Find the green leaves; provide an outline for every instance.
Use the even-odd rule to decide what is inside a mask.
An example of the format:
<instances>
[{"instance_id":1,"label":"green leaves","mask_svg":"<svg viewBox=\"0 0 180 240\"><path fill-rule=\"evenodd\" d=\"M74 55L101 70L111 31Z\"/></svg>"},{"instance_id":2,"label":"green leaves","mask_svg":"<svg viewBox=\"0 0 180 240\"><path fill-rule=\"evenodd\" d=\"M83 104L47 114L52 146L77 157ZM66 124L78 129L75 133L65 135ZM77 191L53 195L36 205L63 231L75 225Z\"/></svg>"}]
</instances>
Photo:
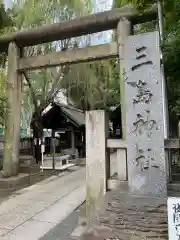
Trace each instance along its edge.
<instances>
[{"instance_id":1,"label":"green leaves","mask_svg":"<svg viewBox=\"0 0 180 240\"><path fill-rule=\"evenodd\" d=\"M116 59L112 60L107 60L88 63L83 63L70 66L68 72L64 77L62 81L62 88L68 89L68 94L78 107L85 110L94 109L103 109L110 105L115 104L120 101L119 92L119 82L118 78L119 74L116 75Z\"/></svg>"},{"instance_id":2,"label":"green leaves","mask_svg":"<svg viewBox=\"0 0 180 240\"><path fill-rule=\"evenodd\" d=\"M9 10L6 11L5 9L4 2L3 4L2 0L0 0L0 33L3 33L3 30L4 28L9 26L13 24L11 23L13 23L11 18L9 14Z\"/></svg>"},{"instance_id":3,"label":"green leaves","mask_svg":"<svg viewBox=\"0 0 180 240\"><path fill-rule=\"evenodd\" d=\"M4 119L6 111L7 106L6 95L6 71L4 69L0 69L0 125L3 126L4 124Z\"/></svg>"},{"instance_id":4,"label":"green leaves","mask_svg":"<svg viewBox=\"0 0 180 240\"><path fill-rule=\"evenodd\" d=\"M65 20L70 19L78 15L78 16L81 15L86 14L89 12L91 5L91 1L89 0L43 0L45 1L39 0L17 0L13 2L14 4L14 10L16 13L16 17L15 21L17 24L19 29L20 28L24 28L35 27L39 26L43 24L58 22L61 20Z\"/></svg>"},{"instance_id":5,"label":"green leaves","mask_svg":"<svg viewBox=\"0 0 180 240\"><path fill-rule=\"evenodd\" d=\"M6 12L4 8L4 4L0 4L0 19L1 27L0 32L7 33L17 31L21 31L28 28L32 28L40 26L44 24L58 22L62 20L67 20L73 18L77 16L88 14L91 9L91 1L89 0L22 0L12 0L11 3L12 8ZM59 68L52 68L54 69L40 70L28 73L29 84L25 80L26 87L24 83L23 94L23 113L26 113L27 117L27 122L29 122L29 118L32 112L36 108L34 108L38 103L40 101L43 107L48 102L50 98L49 93L54 94L58 84L59 88L59 82ZM43 44L37 46L29 47L25 49L25 56L30 56L40 54L46 54L46 53L59 50L63 48L68 48L73 42L69 40L59 41L60 42ZM1 56L1 62L6 63L6 54ZM4 108L2 103L0 106L0 114ZM12 21L8 26L7 21L13 19L13 23ZM1 100L1 96L3 96L0 88L0 102ZM7 75L3 75L3 79L6 79Z\"/></svg>"}]
</instances>

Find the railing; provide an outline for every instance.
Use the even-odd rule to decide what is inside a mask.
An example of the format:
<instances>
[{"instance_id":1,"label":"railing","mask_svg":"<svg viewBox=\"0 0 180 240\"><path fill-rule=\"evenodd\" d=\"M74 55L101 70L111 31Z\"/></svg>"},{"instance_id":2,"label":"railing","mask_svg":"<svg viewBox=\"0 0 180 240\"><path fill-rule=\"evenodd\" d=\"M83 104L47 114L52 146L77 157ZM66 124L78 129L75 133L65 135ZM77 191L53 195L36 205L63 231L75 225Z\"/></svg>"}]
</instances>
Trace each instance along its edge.
<instances>
[{"instance_id":1,"label":"railing","mask_svg":"<svg viewBox=\"0 0 180 240\"><path fill-rule=\"evenodd\" d=\"M180 139L167 139L169 140L165 140L165 153L166 161L167 177L167 181L169 182L180 181ZM107 148L113 149L117 149L117 160L118 158L117 165L117 170L119 175L119 179L122 180L127 180L128 176L127 175L127 163L126 150L127 146L125 141L121 139L112 139L108 138L106 144Z\"/></svg>"},{"instance_id":2,"label":"railing","mask_svg":"<svg viewBox=\"0 0 180 240\"><path fill-rule=\"evenodd\" d=\"M173 182L180 181L180 139L167 139L169 140L165 140L165 146L167 163L169 178L169 182Z\"/></svg>"},{"instance_id":3,"label":"railing","mask_svg":"<svg viewBox=\"0 0 180 240\"><path fill-rule=\"evenodd\" d=\"M33 138L32 138L24 137L26 138L21 138L20 141L20 155L32 155L33 153ZM2 137L0 137L0 149L1 155L3 154L4 142L4 138Z\"/></svg>"},{"instance_id":4,"label":"railing","mask_svg":"<svg viewBox=\"0 0 180 240\"><path fill-rule=\"evenodd\" d=\"M20 155L33 155L33 138L21 138L20 141Z\"/></svg>"},{"instance_id":5,"label":"railing","mask_svg":"<svg viewBox=\"0 0 180 240\"><path fill-rule=\"evenodd\" d=\"M116 139L108 138L106 142L106 147L110 149L110 167L112 166L111 161L115 161L116 160L116 172L118 176L117 176L119 180L124 181L128 180L127 167L127 156L126 143L124 140L120 139ZM116 155L114 155L114 151L116 150ZM116 156L116 159L113 159L115 158Z\"/></svg>"}]
</instances>

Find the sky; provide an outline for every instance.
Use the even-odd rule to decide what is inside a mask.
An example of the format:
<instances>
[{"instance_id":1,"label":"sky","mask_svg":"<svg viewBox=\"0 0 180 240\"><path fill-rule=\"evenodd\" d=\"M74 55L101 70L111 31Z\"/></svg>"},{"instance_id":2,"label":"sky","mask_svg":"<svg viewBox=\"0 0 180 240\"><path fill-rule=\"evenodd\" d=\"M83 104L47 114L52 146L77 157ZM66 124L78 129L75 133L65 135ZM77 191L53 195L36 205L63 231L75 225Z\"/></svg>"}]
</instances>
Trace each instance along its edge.
<instances>
[{"instance_id":1,"label":"sky","mask_svg":"<svg viewBox=\"0 0 180 240\"><path fill-rule=\"evenodd\" d=\"M98 12L105 11L111 9L112 4L113 0L92 0L93 6L93 12ZM92 41L92 45L96 45L104 43L109 42L111 37L111 31L106 31L101 33L93 34L91 39ZM11 4L12 0L4 0L5 6L6 8L10 7L10 2Z\"/></svg>"},{"instance_id":2,"label":"sky","mask_svg":"<svg viewBox=\"0 0 180 240\"><path fill-rule=\"evenodd\" d=\"M112 4L112 0L93 0L94 11L97 12L98 12L109 9L110 7L111 9ZM11 0L4 0L4 2L7 8L8 7L9 7L11 2L13 1Z\"/></svg>"},{"instance_id":3,"label":"sky","mask_svg":"<svg viewBox=\"0 0 180 240\"><path fill-rule=\"evenodd\" d=\"M6 8L10 6L10 4L11 0L4 0L5 6Z\"/></svg>"},{"instance_id":4,"label":"sky","mask_svg":"<svg viewBox=\"0 0 180 240\"><path fill-rule=\"evenodd\" d=\"M112 33L112 31L105 31L107 32L96 33L98 34L93 34L92 39L92 44L95 45L106 43L110 41ZM93 0L94 13L95 12L100 12L104 11L109 10L111 9L113 0Z\"/></svg>"}]
</instances>

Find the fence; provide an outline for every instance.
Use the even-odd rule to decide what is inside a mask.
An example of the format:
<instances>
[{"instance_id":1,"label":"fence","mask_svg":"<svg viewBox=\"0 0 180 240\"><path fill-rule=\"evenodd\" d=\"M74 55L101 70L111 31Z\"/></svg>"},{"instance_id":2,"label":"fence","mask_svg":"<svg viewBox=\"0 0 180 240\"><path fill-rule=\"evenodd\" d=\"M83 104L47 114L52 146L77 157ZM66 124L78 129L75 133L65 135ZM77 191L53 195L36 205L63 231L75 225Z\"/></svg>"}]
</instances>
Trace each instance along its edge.
<instances>
[{"instance_id":1,"label":"fence","mask_svg":"<svg viewBox=\"0 0 180 240\"><path fill-rule=\"evenodd\" d=\"M20 141L20 155L33 155L33 138L23 137L25 138L21 138ZM1 155L3 154L4 138L5 137L0 137L0 149Z\"/></svg>"},{"instance_id":2,"label":"fence","mask_svg":"<svg viewBox=\"0 0 180 240\"><path fill-rule=\"evenodd\" d=\"M168 183L173 182L180 181L180 139L167 139L169 140L165 140L165 149L166 163L166 167L167 179ZM118 179L124 181L128 179L127 170L127 158L126 143L124 140L120 139L114 139L108 138L106 143L106 147L110 149L115 149L117 152L117 167Z\"/></svg>"}]
</instances>

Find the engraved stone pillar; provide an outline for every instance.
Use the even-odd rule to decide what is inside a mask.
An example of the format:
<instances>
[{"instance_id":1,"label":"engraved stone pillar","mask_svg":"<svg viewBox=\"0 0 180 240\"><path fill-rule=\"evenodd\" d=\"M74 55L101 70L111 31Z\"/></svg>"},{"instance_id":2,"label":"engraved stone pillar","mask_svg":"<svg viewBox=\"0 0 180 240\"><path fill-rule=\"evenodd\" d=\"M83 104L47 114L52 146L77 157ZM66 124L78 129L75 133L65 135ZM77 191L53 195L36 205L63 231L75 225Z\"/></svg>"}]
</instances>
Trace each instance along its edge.
<instances>
[{"instance_id":1,"label":"engraved stone pillar","mask_svg":"<svg viewBox=\"0 0 180 240\"><path fill-rule=\"evenodd\" d=\"M86 209L87 217L90 223L92 217L96 217L96 213L97 213L103 199L104 194L106 193L107 185L107 180L110 176L109 171L110 171L109 164L109 154L107 153L108 149L106 147L106 140L108 132L108 123L107 118L103 110L95 110L86 112L86 188L87 192L86 201Z\"/></svg>"},{"instance_id":2,"label":"engraved stone pillar","mask_svg":"<svg viewBox=\"0 0 180 240\"><path fill-rule=\"evenodd\" d=\"M166 167L164 147L164 135L163 112L162 89L162 82L160 67L159 32L152 32L139 35L130 36L126 39L124 51L125 61L124 59L125 71L125 85L126 107L126 130L128 174L128 181L131 192L142 195L165 196L167 195Z\"/></svg>"}]
</instances>

